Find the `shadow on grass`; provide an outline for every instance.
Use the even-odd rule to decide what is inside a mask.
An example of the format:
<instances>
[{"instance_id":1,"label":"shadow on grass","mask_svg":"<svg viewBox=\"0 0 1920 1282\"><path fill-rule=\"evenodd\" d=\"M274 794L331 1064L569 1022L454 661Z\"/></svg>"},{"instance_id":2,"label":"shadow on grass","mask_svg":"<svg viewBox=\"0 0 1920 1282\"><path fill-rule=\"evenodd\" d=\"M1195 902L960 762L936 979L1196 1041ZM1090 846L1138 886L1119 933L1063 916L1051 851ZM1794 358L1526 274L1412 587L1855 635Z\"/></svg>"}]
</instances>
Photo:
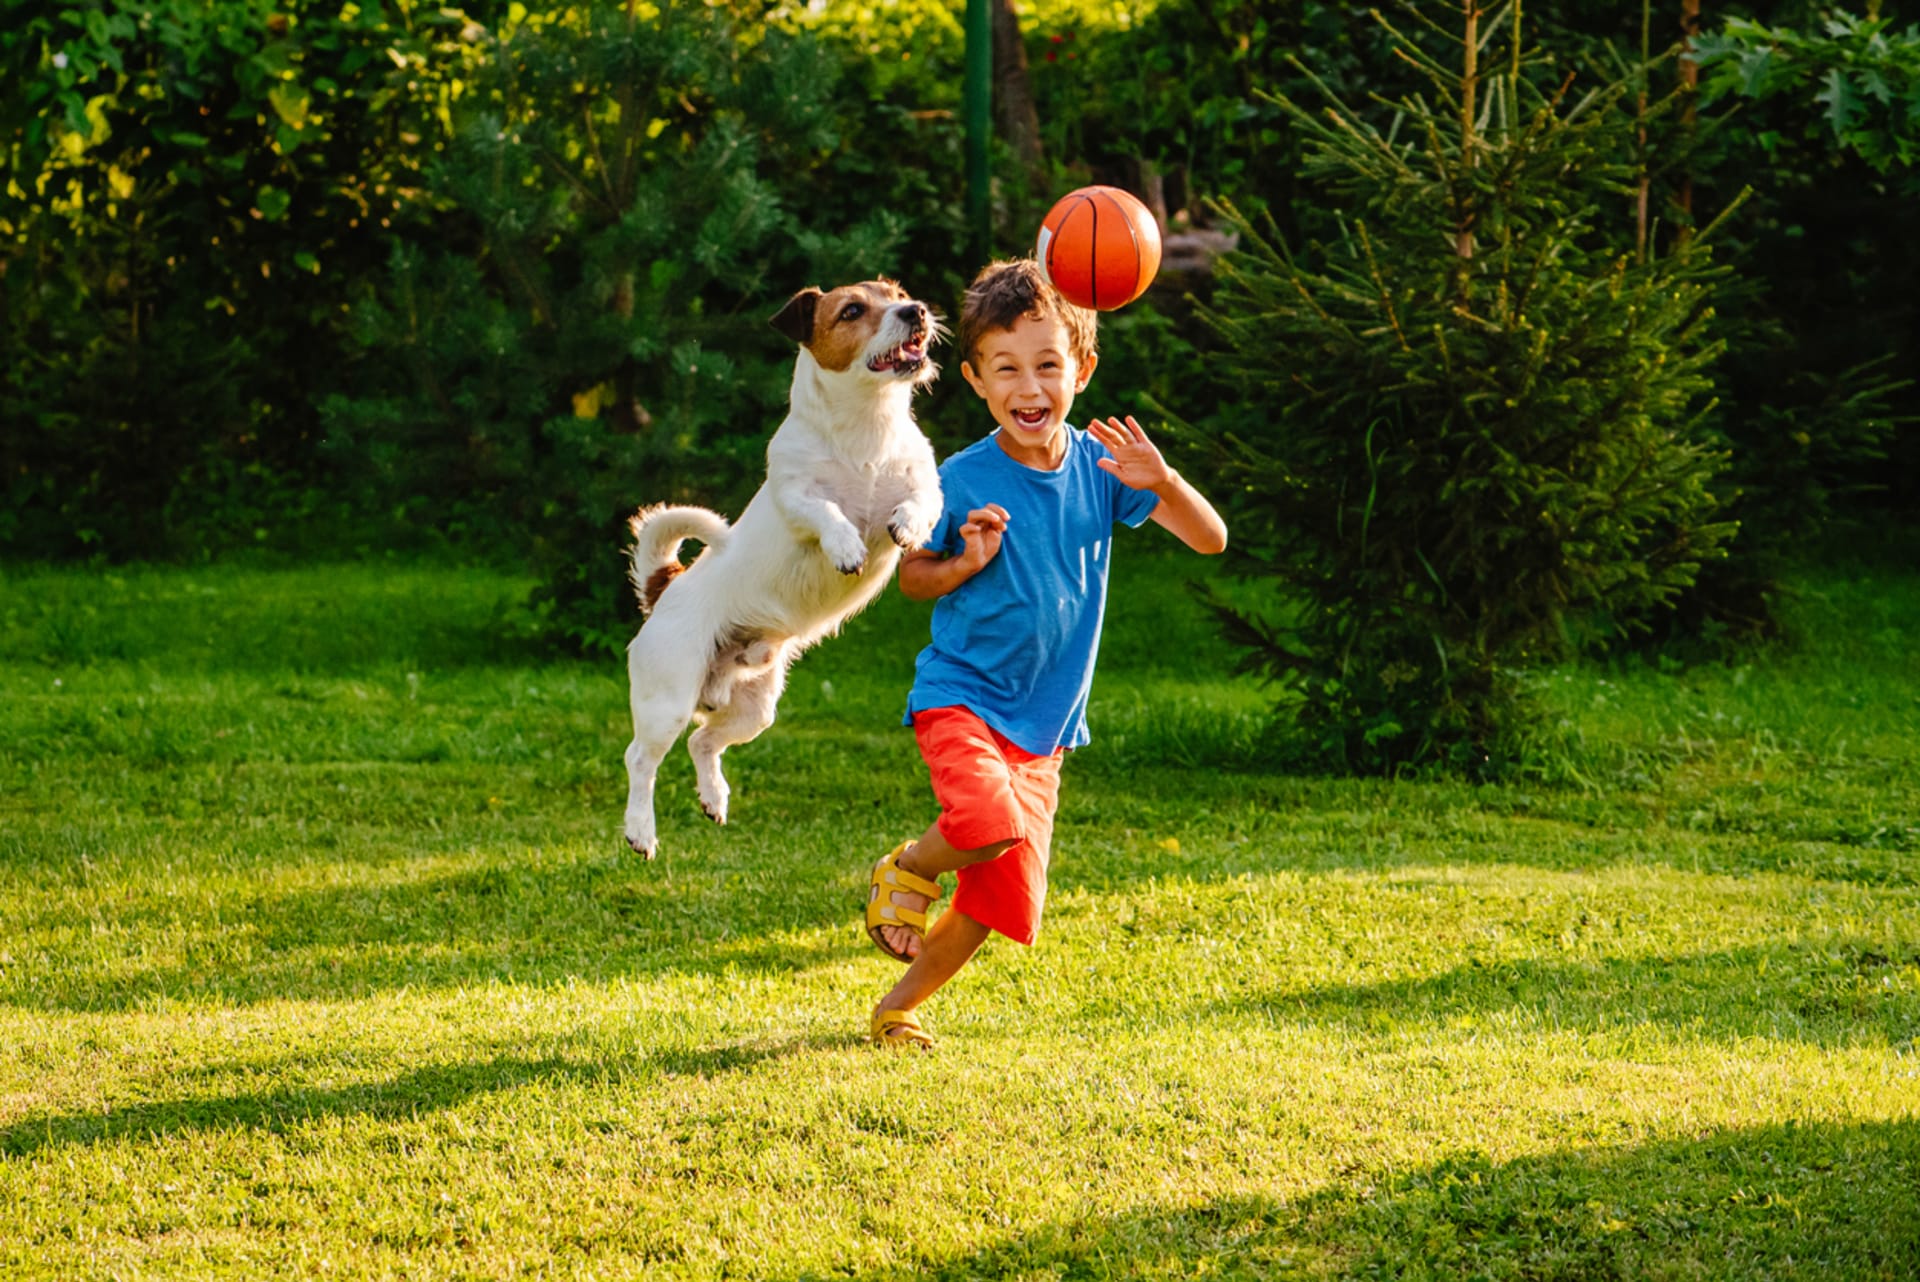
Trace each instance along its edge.
<instances>
[{"instance_id":1,"label":"shadow on grass","mask_svg":"<svg viewBox=\"0 0 1920 1282\"><path fill-rule=\"evenodd\" d=\"M160 1100L115 1108L110 1112L75 1112L25 1117L0 1131L0 1155L32 1156L43 1151L91 1145L117 1139L156 1140L182 1134L244 1129L278 1133L325 1118L352 1118L377 1121L402 1120L453 1108L481 1096L531 1085L602 1084L644 1077L711 1077L732 1074L804 1049L842 1046L847 1039L814 1038L771 1044L733 1045L702 1049L672 1048L628 1058L547 1056L535 1059L507 1055L480 1062L428 1065L389 1079L340 1087L289 1086L260 1092Z\"/></svg>"},{"instance_id":2,"label":"shadow on grass","mask_svg":"<svg viewBox=\"0 0 1920 1282\"><path fill-rule=\"evenodd\" d=\"M197 916L165 892L116 903L103 948L77 938L39 967L9 966L0 977L0 1002L27 1008L118 1012L161 1001L238 1004L275 1000L339 1001L405 988L420 990L670 975L787 974L830 964L871 949L858 928L862 901L851 869L833 871L800 859L783 868L770 856L730 854L667 866L624 859L490 857L474 867L418 869L404 859L360 869L353 884L288 889L205 903ZM44 919L22 923L28 929L59 930L61 922Z\"/></svg>"},{"instance_id":3,"label":"shadow on grass","mask_svg":"<svg viewBox=\"0 0 1920 1282\"><path fill-rule=\"evenodd\" d=\"M1900 973L1920 966L1920 956L1892 957L1873 941L1859 939L1740 948L1694 955L1551 962L1529 958L1486 964L1475 962L1429 978L1313 988L1246 998L1208 1007L1209 1013L1263 1017L1402 1034L1440 1025L1512 1020L1546 1029L1564 1029L1587 1033L1657 1024L1714 1038L1772 1038L1823 1046L1907 1044L1920 1034L1920 996Z\"/></svg>"},{"instance_id":4,"label":"shadow on grass","mask_svg":"<svg viewBox=\"0 0 1920 1282\"><path fill-rule=\"evenodd\" d=\"M926 1278L1289 1277L1590 1279L1667 1278L1851 1280L1913 1278L1920 1270L1920 1122L1903 1120L1849 1124L1771 1125L1625 1149L1569 1151L1499 1163L1469 1154L1409 1173L1353 1177L1295 1202L1248 1197L1163 1206L1120 1217L1062 1220L969 1255L914 1261L914 1276ZM898 1276L898 1267L859 1275L874 1280Z\"/></svg>"},{"instance_id":5,"label":"shadow on grass","mask_svg":"<svg viewBox=\"0 0 1920 1282\"><path fill-rule=\"evenodd\" d=\"M835 782L802 771L781 779L751 778L760 814L740 831L684 828L672 853L657 862L502 847L480 819L450 828L430 861L417 858L404 825L329 867L328 884L274 888L277 864L263 864L257 892L229 875L208 898L183 897L170 866L142 870L87 932L60 895L13 919L18 930L62 940L0 971L0 1001L30 1009L125 1010L158 1000L235 1004L269 1000L345 1000L394 989L603 980L668 974L789 973L841 962L869 950L859 928L864 858L914 810L897 787L860 808L834 808ZM1205 883L1284 870L1379 872L1426 864L1527 864L1574 871L1616 862L1653 862L1658 847L1640 834L1559 832L1524 850L1500 841L1502 826L1412 805L1371 811L1358 793L1329 804L1306 783L1265 780L1246 798L1227 780L1144 779L1134 793L1093 786L1068 801L1057 849L1059 889L1122 895L1173 877ZM1884 939L1806 946L1783 942L1723 955L1583 963L1550 955L1481 971L1469 966L1429 980L1260 997L1261 1007L1362 1022L1383 1014L1531 1009L1587 1026L1646 1018L1835 1043L1858 1025L1892 1037L1912 1035L1914 995L1897 976L1916 959L1888 955ZM1153 838L1169 829L1182 837L1180 852L1163 851ZM72 880L108 876L73 860ZM1154 824L1157 813L1187 826Z\"/></svg>"},{"instance_id":6,"label":"shadow on grass","mask_svg":"<svg viewBox=\"0 0 1920 1282\"><path fill-rule=\"evenodd\" d=\"M535 664L552 658L526 624L525 598L532 583L481 569L372 561L275 570L234 567L125 567L105 574L48 568L0 574L15 610L0 626L0 654L53 668L130 664L174 672L346 674L366 668L404 662L425 671Z\"/></svg>"},{"instance_id":7,"label":"shadow on grass","mask_svg":"<svg viewBox=\"0 0 1920 1282\"><path fill-rule=\"evenodd\" d=\"M1667 866L1691 873L1732 875L1779 874L1879 888L1920 886L1920 870L1903 832L1884 832L1876 819L1870 833L1810 807L1798 813L1753 811L1740 828L1694 823L1634 794L1472 785L1457 781L1414 782L1194 769L1091 757L1065 780L1060 823L1065 839L1087 829L1177 836L1192 852L1185 860L1149 855L1152 867L1137 871L1125 857L1086 869L1090 887L1173 873L1207 879L1208 845L1235 847L1229 872L1350 870L1377 871L1416 865L1519 865L1569 873L1622 865Z\"/></svg>"}]
</instances>

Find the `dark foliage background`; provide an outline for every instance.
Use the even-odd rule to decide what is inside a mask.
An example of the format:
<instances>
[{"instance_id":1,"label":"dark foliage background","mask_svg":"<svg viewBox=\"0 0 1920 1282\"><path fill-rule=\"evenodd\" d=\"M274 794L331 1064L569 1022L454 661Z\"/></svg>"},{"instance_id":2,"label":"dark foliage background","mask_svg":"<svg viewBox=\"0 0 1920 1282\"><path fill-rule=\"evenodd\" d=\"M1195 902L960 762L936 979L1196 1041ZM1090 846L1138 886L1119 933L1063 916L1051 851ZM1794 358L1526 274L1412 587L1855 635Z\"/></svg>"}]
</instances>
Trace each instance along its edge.
<instances>
[{"instance_id":1,"label":"dark foliage background","mask_svg":"<svg viewBox=\"0 0 1920 1282\"><path fill-rule=\"evenodd\" d=\"M679 497L737 509L783 406L788 352L763 322L795 287L884 271L951 310L972 269L962 224L961 0L836 0L821 10L744 0L714 5L323 5L302 0L106 0L96 6L15 6L0 39L0 555L16 559L354 555L404 545L525 564L540 580L533 627L575 649L619 646L634 625L617 564L623 514L641 503ZM1700 87L1690 107L1640 119L1633 94L1619 101L1629 168L1646 175L1649 228L1638 231L1630 197L1596 209L1592 233L1608 247L1664 255L1744 188L1753 194L1716 237L1715 331L1726 351L1702 370L1717 406L1702 421L1728 458L1713 495L1740 531L1693 585L1623 621L1656 640L1732 644L1771 627L1770 591L1781 560L1840 525L1890 522L1916 499L1920 268L1909 226L1916 184L1920 32L1888 2L1851 14L1785 0L1706 8L1699 18ZM1064 0L1019 6L1040 163L1002 141L995 152L995 252L1020 253L1050 199L1083 181L1113 181L1149 195L1177 233L1228 233L1212 202L1228 202L1289 246L1332 241L1352 212L1303 177L1303 129L1276 104L1320 84L1383 129L1421 77L1354 8L1308 0L1166 0L1133 8ZM1236 353L1193 317L1213 299L1215 275L1173 265L1142 303L1104 321L1100 407L1160 402L1208 432L1269 412L1207 377ZM1533 0L1524 9L1546 79L1571 74L1582 88L1620 77L1682 37L1683 7ZM922 421L943 453L978 434L978 416L956 377L921 401ZM1669 55L1645 74L1651 102L1681 86L1681 63ZM1462 5L1424 0L1411 9L1446 28ZM1256 491L1233 498L1242 518L1274 507Z\"/></svg>"}]
</instances>

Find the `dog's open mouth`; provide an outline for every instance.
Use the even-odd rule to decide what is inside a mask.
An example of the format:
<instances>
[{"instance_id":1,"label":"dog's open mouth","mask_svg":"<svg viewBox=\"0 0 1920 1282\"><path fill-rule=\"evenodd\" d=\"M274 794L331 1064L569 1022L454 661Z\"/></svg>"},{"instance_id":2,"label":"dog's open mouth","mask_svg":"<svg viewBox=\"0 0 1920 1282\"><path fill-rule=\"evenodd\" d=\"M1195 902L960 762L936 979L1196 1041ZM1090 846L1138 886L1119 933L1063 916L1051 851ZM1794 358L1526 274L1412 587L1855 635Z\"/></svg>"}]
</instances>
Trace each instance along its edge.
<instances>
[{"instance_id":1,"label":"dog's open mouth","mask_svg":"<svg viewBox=\"0 0 1920 1282\"><path fill-rule=\"evenodd\" d=\"M928 334L922 333L910 337L894 348L869 360L866 366L872 371L880 373L888 372L909 373L916 371L925 363Z\"/></svg>"}]
</instances>

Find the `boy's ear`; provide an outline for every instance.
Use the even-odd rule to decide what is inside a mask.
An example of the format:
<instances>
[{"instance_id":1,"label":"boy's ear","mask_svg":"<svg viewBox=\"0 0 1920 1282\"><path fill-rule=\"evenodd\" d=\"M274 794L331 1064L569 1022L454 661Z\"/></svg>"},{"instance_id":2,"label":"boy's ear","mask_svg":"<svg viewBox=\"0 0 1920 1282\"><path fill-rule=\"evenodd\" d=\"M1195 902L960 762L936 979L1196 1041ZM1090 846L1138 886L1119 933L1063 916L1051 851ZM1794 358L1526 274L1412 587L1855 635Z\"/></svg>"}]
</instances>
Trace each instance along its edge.
<instances>
[{"instance_id":1,"label":"boy's ear","mask_svg":"<svg viewBox=\"0 0 1920 1282\"><path fill-rule=\"evenodd\" d=\"M987 391L984 383L970 362L963 360L960 367L963 377L975 391L977 395L983 399L987 398Z\"/></svg>"},{"instance_id":2,"label":"boy's ear","mask_svg":"<svg viewBox=\"0 0 1920 1282\"><path fill-rule=\"evenodd\" d=\"M1076 395L1084 390L1091 378L1098 363L1098 355L1089 355L1077 371L1076 388Z\"/></svg>"},{"instance_id":3,"label":"boy's ear","mask_svg":"<svg viewBox=\"0 0 1920 1282\"><path fill-rule=\"evenodd\" d=\"M810 286L795 294L781 310L770 318L770 324L793 341L803 345L812 337L816 305L824 295L822 290L814 286Z\"/></svg>"}]
</instances>

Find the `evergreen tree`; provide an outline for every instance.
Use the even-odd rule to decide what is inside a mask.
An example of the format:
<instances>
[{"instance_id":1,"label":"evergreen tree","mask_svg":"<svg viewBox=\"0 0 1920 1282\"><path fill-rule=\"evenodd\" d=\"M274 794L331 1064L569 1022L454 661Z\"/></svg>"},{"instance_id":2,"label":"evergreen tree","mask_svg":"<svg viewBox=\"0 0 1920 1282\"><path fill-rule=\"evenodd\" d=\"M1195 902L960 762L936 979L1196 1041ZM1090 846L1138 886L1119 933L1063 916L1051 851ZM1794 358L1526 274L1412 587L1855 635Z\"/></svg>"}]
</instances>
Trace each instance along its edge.
<instances>
[{"instance_id":1,"label":"evergreen tree","mask_svg":"<svg viewBox=\"0 0 1920 1282\"><path fill-rule=\"evenodd\" d=\"M1203 316L1223 343L1215 365L1239 406L1194 442L1210 449L1234 502L1235 546L1242 571L1279 582L1295 611L1281 616L1216 601L1230 632L1249 648L1249 666L1296 687L1324 753L1354 769L1441 760L1479 770L1505 762L1528 729L1518 670L1667 602L1730 535L1709 484L1722 463L1702 425L1710 368L1721 349L1709 334L1714 277L1702 234L1665 258L1632 254L1633 117L1617 108L1631 80L1576 93L1572 78L1542 83L1547 61L1520 47L1518 5L1489 17L1475 0L1452 0L1459 27L1445 27L1410 6L1420 39L1381 18L1400 57L1424 72L1431 94L1404 96L1379 123L1329 92L1324 113L1276 97L1306 138L1305 174L1343 213L1339 237L1294 253L1271 228L1223 207L1244 238ZM1496 67L1482 61L1501 34L1510 42Z\"/></svg>"}]
</instances>

